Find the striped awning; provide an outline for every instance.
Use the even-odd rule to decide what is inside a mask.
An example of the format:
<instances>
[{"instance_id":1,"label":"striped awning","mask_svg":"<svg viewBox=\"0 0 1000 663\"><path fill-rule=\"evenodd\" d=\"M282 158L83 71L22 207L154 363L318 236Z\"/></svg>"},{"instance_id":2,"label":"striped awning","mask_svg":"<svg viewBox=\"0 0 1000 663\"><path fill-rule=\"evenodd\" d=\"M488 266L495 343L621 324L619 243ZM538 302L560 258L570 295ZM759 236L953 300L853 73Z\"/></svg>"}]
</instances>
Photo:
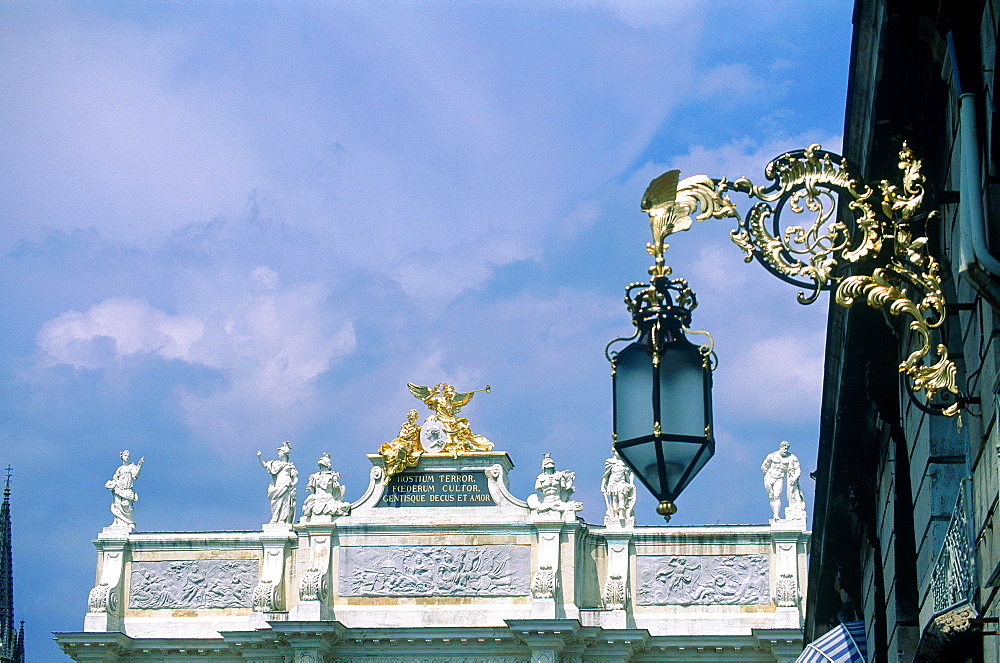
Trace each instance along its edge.
<instances>
[{"instance_id":1,"label":"striped awning","mask_svg":"<svg viewBox=\"0 0 1000 663\"><path fill-rule=\"evenodd\" d=\"M867 651L865 632L865 626L863 621L856 621L841 624L807 645L795 663L865 663Z\"/></svg>"}]
</instances>

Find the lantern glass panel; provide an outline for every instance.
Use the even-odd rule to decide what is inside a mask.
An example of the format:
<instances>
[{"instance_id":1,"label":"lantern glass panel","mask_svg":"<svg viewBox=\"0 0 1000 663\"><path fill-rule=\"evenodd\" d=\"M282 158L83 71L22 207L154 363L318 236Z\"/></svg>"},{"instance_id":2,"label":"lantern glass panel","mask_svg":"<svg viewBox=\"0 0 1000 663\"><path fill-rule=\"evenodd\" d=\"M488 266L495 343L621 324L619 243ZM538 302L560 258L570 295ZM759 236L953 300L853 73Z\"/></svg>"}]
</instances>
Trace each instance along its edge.
<instances>
[{"instance_id":1,"label":"lantern glass panel","mask_svg":"<svg viewBox=\"0 0 1000 663\"><path fill-rule=\"evenodd\" d=\"M619 354L615 362L614 392L614 420L615 431L618 440L629 440L652 434L654 421L653 408L653 377L652 358L645 346L633 343Z\"/></svg>"},{"instance_id":2,"label":"lantern glass panel","mask_svg":"<svg viewBox=\"0 0 1000 663\"><path fill-rule=\"evenodd\" d=\"M660 420L663 436L679 436L706 437L706 371L703 365L703 358L696 346L685 341L669 344L662 353L660 367Z\"/></svg>"},{"instance_id":3,"label":"lantern glass panel","mask_svg":"<svg viewBox=\"0 0 1000 663\"><path fill-rule=\"evenodd\" d=\"M634 470L655 496L659 497L662 490L659 471L657 466L656 445L654 441L644 443L626 447L617 447L618 453Z\"/></svg>"},{"instance_id":4,"label":"lantern glass panel","mask_svg":"<svg viewBox=\"0 0 1000 663\"><path fill-rule=\"evenodd\" d=\"M661 441L663 453L666 482L665 488L669 494L676 497L701 469L712 455L711 450L707 442L695 442Z\"/></svg>"}]
</instances>

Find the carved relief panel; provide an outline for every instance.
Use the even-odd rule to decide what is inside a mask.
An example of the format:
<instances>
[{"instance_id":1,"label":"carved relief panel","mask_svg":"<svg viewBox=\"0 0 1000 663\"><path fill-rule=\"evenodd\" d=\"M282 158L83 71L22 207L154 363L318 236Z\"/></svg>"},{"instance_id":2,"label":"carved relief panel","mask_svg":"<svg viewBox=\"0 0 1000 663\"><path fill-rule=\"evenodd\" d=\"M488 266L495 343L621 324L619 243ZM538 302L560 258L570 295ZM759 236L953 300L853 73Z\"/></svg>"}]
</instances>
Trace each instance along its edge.
<instances>
[{"instance_id":1,"label":"carved relief panel","mask_svg":"<svg viewBox=\"0 0 1000 663\"><path fill-rule=\"evenodd\" d=\"M235 560L187 560L132 562L129 608L136 609L250 608L254 584L257 580L259 561L239 559Z\"/></svg>"},{"instance_id":2,"label":"carved relief panel","mask_svg":"<svg viewBox=\"0 0 1000 663\"><path fill-rule=\"evenodd\" d=\"M640 556L636 558L637 581L637 604L644 605L766 604L770 602L769 589L769 563L766 555L678 555L674 556Z\"/></svg>"},{"instance_id":3,"label":"carved relief panel","mask_svg":"<svg viewBox=\"0 0 1000 663\"><path fill-rule=\"evenodd\" d=\"M525 545L482 545L478 546L405 546L341 547L338 593L343 596L519 596L528 594L531 565L531 548Z\"/></svg>"}]
</instances>

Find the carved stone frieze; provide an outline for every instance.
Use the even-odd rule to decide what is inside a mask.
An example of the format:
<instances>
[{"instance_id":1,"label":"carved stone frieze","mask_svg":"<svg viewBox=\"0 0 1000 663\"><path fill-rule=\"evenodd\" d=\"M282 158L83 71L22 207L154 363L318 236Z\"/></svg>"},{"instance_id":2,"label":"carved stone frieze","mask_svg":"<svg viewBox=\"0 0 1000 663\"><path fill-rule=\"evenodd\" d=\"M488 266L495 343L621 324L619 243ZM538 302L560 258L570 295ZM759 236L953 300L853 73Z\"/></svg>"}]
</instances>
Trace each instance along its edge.
<instances>
[{"instance_id":1,"label":"carved stone frieze","mask_svg":"<svg viewBox=\"0 0 1000 663\"><path fill-rule=\"evenodd\" d=\"M555 593L556 585L556 576L552 566L548 565L543 565L536 571L532 580L531 590L533 598L553 598Z\"/></svg>"},{"instance_id":2,"label":"carved stone frieze","mask_svg":"<svg viewBox=\"0 0 1000 663\"><path fill-rule=\"evenodd\" d=\"M88 610L92 613L106 613L114 615L117 610L118 602L116 593L111 591L108 583L101 583L90 590L88 598Z\"/></svg>"},{"instance_id":3,"label":"carved stone frieze","mask_svg":"<svg viewBox=\"0 0 1000 663\"><path fill-rule=\"evenodd\" d=\"M674 556L640 556L636 558L637 580L637 604L642 605L692 605L725 604L753 605L770 603L769 588L769 568L767 555L678 555Z\"/></svg>"},{"instance_id":4,"label":"carved stone frieze","mask_svg":"<svg viewBox=\"0 0 1000 663\"><path fill-rule=\"evenodd\" d=\"M776 602L779 607L794 607L798 599L798 591L794 577L790 574L781 574L776 584Z\"/></svg>"},{"instance_id":5,"label":"carved stone frieze","mask_svg":"<svg viewBox=\"0 0 1000 663\"><path fill-rule=\"evenodd\" d=\"M528 579L530 572L530 545L481 545L477 546L395 546L341 547L340 552L340 574L338 580L338 593L342 596L519 596L528 594Z\"/></svg>"},{"instance_id":6,"label":"carved stone frieze","mask_svg":"<svg viewBox=\"0 0 1000 663\"><path fill-rule=\"evenodd\" d=\"M315 569L309 569L303 573L300 582L299 596L300 600L322 600L326 598L328 587L325 573Z\"/></svg>"},{"instance_id":7,"label":"carved stone frieze","mask_svg":"<svg viewBox=\"0 0 1000 663\"><path fill-rule=\"evenodd\" d=\"M281 597L280 589L275 583L270 580L262 580L254 587L252 595L252 609L256 612L273 612L280 611Z\"/></svg>"},{"instance_id":8,"label":"carved stone frieze","mask_svg":"<svg viewBox=\"0 0 1000 663\"><path fill-rule=\"evenodd\" d=\"M129 607L133 609L181 609L249 607L251 603L252 589L257 577L259 564L257 560L234 559L230 560L189 560L133 562L131 572L131 586Z\"/></svg>"},{"instance_id":9,"label":"carved stone frieze","mask_svg":"<svg viewBox=\"0 0 1000 663\"><path fill-rule=\"evenodd\" d=\"M614 574L610 576L605 585L604 592L604 600L605 608L609 610L621 610L625 608L626 596L626 585L621 575Z\"/></svg>"}]
</instances>

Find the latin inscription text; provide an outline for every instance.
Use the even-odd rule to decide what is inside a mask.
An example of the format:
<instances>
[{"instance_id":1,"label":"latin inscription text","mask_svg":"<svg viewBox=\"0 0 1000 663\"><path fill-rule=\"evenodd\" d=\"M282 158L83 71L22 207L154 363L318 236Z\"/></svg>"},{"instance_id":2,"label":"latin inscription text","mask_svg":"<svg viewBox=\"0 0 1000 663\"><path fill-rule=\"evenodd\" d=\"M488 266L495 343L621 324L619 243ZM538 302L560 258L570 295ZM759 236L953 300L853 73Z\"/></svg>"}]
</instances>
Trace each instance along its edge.
<instances>
[{"instance_id":1,"label":"latin inscription text","mask_svg":"<svg viewBox=\"0 0 1000 663\"><path fill-rule=\"evenodd\" d=\"M432 471L428 472L403 472L394 476L386 486L382 496L376 506L381 507L473 506L495 506L495 502L489 492L487 478L484 471L445 472Z\"/></svg>"}]
</instances>

